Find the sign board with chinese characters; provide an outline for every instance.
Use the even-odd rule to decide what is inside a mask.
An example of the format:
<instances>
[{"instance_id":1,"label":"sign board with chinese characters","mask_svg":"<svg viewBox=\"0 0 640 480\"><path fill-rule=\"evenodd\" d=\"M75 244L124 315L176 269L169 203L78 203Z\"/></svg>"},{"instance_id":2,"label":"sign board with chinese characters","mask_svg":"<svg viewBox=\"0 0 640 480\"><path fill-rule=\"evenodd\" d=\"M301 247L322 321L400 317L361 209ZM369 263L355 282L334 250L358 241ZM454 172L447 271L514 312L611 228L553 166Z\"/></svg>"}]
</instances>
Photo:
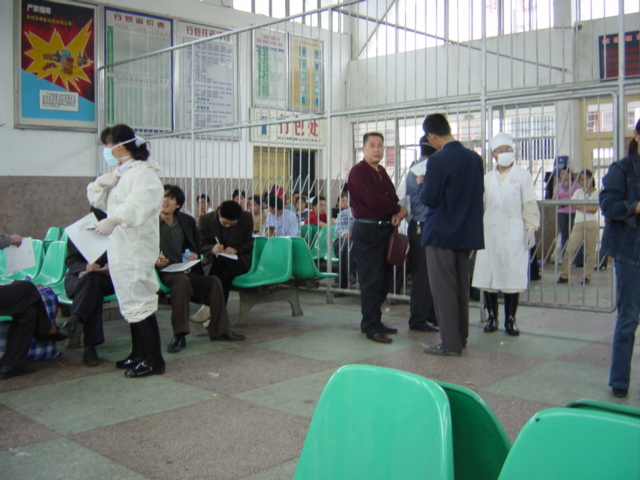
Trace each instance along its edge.
<instances>
[{"instance_id":1,"label":"sign board with chinese characters","mask_svg":"<svg viewBox=\"0 0 640 480\"><path fill-rule=\"evenodd\" d=\"M299 114L295 112L285 112L277 110L264 109L257 108L251 110L251 116L254 121L263 121L268 122L281 116L283 120L282 123L267 125L251 129L251 140L255 142L261 142L286 146L322 147L326 145L326 119L302 119L298 120Z\"/></svg>"},{"instance_id":2,"label":"sign board with chinese characters","mask_svg":"<svg viewBox=\"0 0 640 480\"><path fill-rule=\"evenodd\" d=\"M106 73L106 120L108 124L125 123L139 131L162 131L171 130L173 126L172 77L172 56L170 52L149 57L139 61L125 63L108 69ZM105 8L105 64L107 65L172 46L172 20L128 11Z\"/></svg>"},{"instance_id":3,"label":"sign board with chinese characters","mask_svg":"<svg viewBox=\"0 0 640 480\"><path fill-rule=\"evenodd\" d=\"M237 101L236 97L237 73L237 36L224 36L213 40L196 44L176 50L175 57L175 130L200 129L225 124L230 125L236 122ZM177 21L175 27L176 45L224 33L223 29Z\"/></svg>"},{"instance_id":4,"label":"sign board with chinese characters","mask_svg":"<svg viewBox=\"0 0 640 480\"><path fill-rule=\"evenodd\" d=\"M258 106L285 109L287 100L288 82L286 66L286 34L265 29L254 31L254 104Z\"/></svg>"},{"instance_id":5,"label":"sign board with chinese characters","mask_svg":"<svg viewBox=\"0 0 640 480\"><path fill-rule=\"evenodd\" d=\"M290 71L291 77L291 103L292 109L297 110L319 112L324 111L324 54L322 41L293 36L290 41L291 65Z\"/></svg>"},{"instance_id":6,"label":"sign board with chinese characters","mask_svg":"<svg viewBox=\"0 0 640 480\"><path fill-rule=\"evenodd\" d=\"M19 36L19 53L16 57L15 80L19 92L16 98L16 126L57 129L95 130L95 51L94 47L95 25L95 7L44 0L21 0L16 10L18 17L16 32Z\"/></svg>"}]
</instances>

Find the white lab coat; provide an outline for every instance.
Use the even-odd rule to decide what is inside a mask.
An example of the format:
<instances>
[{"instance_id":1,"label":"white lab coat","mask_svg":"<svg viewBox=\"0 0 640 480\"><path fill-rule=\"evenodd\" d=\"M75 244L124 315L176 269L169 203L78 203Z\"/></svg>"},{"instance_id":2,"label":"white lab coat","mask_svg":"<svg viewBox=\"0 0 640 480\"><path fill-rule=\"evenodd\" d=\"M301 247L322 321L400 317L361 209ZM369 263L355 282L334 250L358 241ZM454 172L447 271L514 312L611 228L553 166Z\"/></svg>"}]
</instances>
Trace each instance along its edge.
<instances>
[{"instance_id":1,"label":"white lab coat","mask_svg":"<svg viewBox=\"0 0 640 480\"><path fill-rule=\"evenodd\" d=\"M130 324L144 320L156 311L158 303L157 297L158 285L155 269L155 263L158 256L159 234L159 224L158 219L164 194L163 185L159 178L159 167L144 161L134 161L126 166L116 186L112 188L99 186L94 181L87 186L87 194L90 204L107 212L108 216L116 216L122 221L109 237L109 244L107 249L109 268L122 315ZM116 169L116 176L120 174Z\"/></svg>"},{"instance_id":2,"label":"white lab coat","mask_svg":"<svg viewBox=\"0 0 640 480\"><path fill-rule=\"evenodd\" d=\"M522 208L525 204L536 200L533 181L530 174L518 165L513 165L500 185L498 181L499 172L495 168L485 175L485 198L484 229L485 249L477 251L472 284L476 288L488 290L501 290L510 293L526 290L528 283L528 270L529 256L525 241L526 226ZM528 222L533 225L535 231L539 225L539 212L536 217Z\"/></svg>"}]
</instances>

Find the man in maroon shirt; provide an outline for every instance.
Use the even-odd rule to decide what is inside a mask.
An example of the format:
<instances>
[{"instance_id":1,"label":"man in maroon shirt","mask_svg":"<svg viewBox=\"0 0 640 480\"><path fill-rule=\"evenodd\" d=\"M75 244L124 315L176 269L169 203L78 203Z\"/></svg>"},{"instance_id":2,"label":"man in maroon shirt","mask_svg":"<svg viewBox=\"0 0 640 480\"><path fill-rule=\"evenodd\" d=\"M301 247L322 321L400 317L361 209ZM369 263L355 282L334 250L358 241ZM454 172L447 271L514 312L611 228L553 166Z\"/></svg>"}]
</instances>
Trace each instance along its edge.
<instances>
[{"instance_id":1,"label":"man in maroon shirt","mask_svg":"<svg viewBox=\"0 0 640 480\"><path fill-rule=\"evenodd\" d=\"M398 329L385 326L381 320L381 306L385 299L392 279L393 267L386 263L385 255L389 239L394 227L398 226L402 220L408 213L406 209L398 204L395 188L385 169L379 165L384 155L384 138L382 134L374 132L364 134L362 151L364 158L349 171L348 186L353 215L355 219L353 230L353 248L361 292L361 330L371 340L381 343L391 343L392 339L387 334L396 333Z\"/></svg>"}]
</instances>

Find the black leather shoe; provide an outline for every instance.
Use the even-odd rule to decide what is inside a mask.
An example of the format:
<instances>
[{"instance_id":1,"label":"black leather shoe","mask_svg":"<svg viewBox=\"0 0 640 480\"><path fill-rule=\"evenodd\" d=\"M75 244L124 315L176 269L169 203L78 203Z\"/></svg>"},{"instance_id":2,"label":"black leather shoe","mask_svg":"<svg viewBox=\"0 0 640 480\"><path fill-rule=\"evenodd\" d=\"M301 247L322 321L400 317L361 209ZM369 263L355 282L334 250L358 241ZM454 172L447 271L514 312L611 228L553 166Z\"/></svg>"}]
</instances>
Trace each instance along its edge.
<instances>
[{"instance_id":1,"label":"black leather shoe","mask_svg":"<svg viewBox=\"0 0 640 480\"><path fill-rule=\"evenodd\" d=\"M625 389L613 387L612 389L613 395L617 398L625 398L628 394L628 389Z\"/></svg>"},{"instance_id":2,"label":"black leather shoe","mask_svg":"<svg viewBox=\"0 0 640 480\"><path fill-rule=\"evenodd\" d=\"M168 352L173 353L179 352L182 349L186 347L186 340L185 336L181 335L178 335L173 337L168 346Z\"/></svg>"},{"instance_id":3,"label":"black leather shoe","mask_svg":"<svg viewBox=\"0 0 640 480\"><path fill-rule=\"evenodd\" d=\"M34 372L33 368L29 366L25 365L26 366L15 366L17 367L4 366L0 367L0 380L5 380L17 376L29 374Z\"/></svg>"},{"instance_id":4,"label":"black leather shoe","mask_svg":"<svg viewBox=\"0 0 640 480\"><path fill-rule=\"evenodd\" d=\"M88 366L97 366L99 363L99 359L95 347L88 347L87 349L86 347L83 356L83 363Z\"/></svg>"},{"instance_id":5,"label":"black leather shoe","mask_svg":"<svg viewBox=\"0 0 640 480\"><path fill-rule=\"evenodd\" d=\"M371 335L367 335L367 338L375 342L380 343L388 344L392 342L392 339L389 337L383 332L379 332Z\"/></svg>"},{"instance_id":6,"label":"black leather shoe","mask_svg":"<svg viewBox=\"0 0 640 480\"><path fill-rule=\"evenodd\" d=\"M140 363L139 359L137 360L130 357L127 358L119 361L114 362L117 369L129 369L134 367Z\"/></svg>"},{"instance_id":7,"label":"black leather shoe","mask_svg":"<svg viewBox=\"0 0 640 480\"><path fill-rule=\"evenodd\" d=\"M461 350L454 350L446 349L442 344L438 344L438 345L426 347L424 350L424 353L433 355L448 356L454 356L458 357L461 356Z\"/></svg>"},{"instance_id":8,"label":"black leather shoe","mask_svg":"<svg viewBox=\"0 0 640 480\"><path fill-rule=\"evenodd\" d=\"M139 378L159 374L165 374L165 363L163 362L157 366L147 365L144 360L134 367L130 368L125 371L125 377L130 378Z\"/></svg>"},{"instance_id":9,"label":"black leather shoe","mask_svg":"<svg viewBox=\"0 0 640 480\"><path fill-rule=\"evenodd\" d=\"M394 334L398 332L398 330L397 328L389 327L385 325L383 325L383 332L386 334Z\"/></svg>"},{"instance_id":10,"label":"black leather shoe","mask_svg":"<svg viewBox=\"0 0 640 480\"><path fill-rule=\"evenodd\" d=\"M238 334L230 330L227 331L227 332L220 336L219 337L211 338L211 340L215 340L236 341L242 341L246 339L246 335Z\"/></svg>"},{"instance_id":11,"label":"black leather shoe","mask_svg":"<svg viewBox=\"0 0 640 480\"><path fill-rule=\"evenodd\" d=\"M430 323L431 322L425 322L424 324L420 325L410 326L410 330L412 330L424 332L439 332L439 327Z\"/></svg>"},{"instance_id":12,"label":"black leather shoe","mask_svg":"<svg viewBox=\"0 0 640 480\"><path fill-rule=\"evenodd\" d=\"M58 331L59 333L64 332L67 336L70 339L74 337L76 329L76 327L75 323L69 322L64 322L59 328L58 326Z\"/></svg>"}]
</instances>

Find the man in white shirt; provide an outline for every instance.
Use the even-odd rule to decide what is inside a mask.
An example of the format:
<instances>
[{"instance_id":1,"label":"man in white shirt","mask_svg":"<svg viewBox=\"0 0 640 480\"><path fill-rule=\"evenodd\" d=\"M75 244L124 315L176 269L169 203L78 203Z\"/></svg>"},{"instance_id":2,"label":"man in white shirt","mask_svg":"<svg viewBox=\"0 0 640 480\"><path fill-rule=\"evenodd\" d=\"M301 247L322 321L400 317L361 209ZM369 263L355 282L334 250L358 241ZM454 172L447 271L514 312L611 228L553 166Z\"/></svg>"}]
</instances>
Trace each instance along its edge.
<instances>
[{"instance_id":1,"label":"man in white shirt","mask_svg":"<svg viewBox=\"0 0 640 480\"><path fill-rule=\"evenodd\" d=\"M283 199L271 193L268 200L269 214L264 223L264 235L268 237L283 236L298 236L299 232L298 218L294 213L288 210L284 210Z\"/></svg>"}]
</instances>

